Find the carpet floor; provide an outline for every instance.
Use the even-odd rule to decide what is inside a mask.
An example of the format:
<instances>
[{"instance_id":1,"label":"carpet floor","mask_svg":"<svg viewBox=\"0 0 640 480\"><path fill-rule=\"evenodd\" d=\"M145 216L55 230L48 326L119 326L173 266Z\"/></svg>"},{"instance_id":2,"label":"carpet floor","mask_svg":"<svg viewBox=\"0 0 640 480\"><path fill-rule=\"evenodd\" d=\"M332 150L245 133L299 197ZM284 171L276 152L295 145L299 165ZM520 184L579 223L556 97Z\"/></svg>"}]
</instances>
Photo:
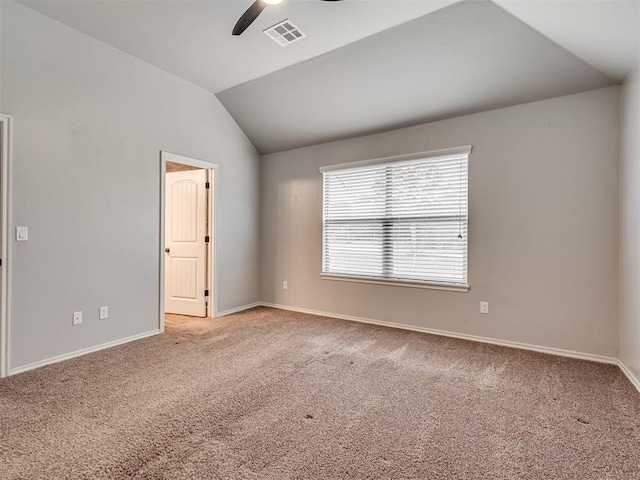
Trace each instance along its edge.
<instances>
[{"instance_id":1,"label":"carpet floor","mask_svg":"<svg viewBox=\"0 0 640 480\"><path fill-rule=\"evenodd\" d=\"M406 479L640 479L640 395L617 367L435 336L265 308L259 308L216 320L169 318L166 333L0 380L0 479Z\"/></svg>"}]
</instances>

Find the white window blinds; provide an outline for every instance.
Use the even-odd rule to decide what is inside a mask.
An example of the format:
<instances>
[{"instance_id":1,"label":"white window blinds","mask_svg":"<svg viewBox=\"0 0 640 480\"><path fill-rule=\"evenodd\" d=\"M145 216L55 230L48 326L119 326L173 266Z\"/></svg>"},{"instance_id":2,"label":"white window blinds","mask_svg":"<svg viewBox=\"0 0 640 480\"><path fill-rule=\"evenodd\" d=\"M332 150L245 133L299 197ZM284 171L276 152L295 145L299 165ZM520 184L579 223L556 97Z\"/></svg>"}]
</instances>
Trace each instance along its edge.
<instances>
[{"instance_id":1,"label":"white window blinds","mask_svg":"<svg viewBox=\"0 0 640 480\"><path fill-rule=\"evenodd\" d=\"M468 174L468 158L470 146L445 152L441 152L410 159L360 164L324 169L323 216L323 275L350 276L368 278L467 286Z\"/></svg>"}]
</instances>

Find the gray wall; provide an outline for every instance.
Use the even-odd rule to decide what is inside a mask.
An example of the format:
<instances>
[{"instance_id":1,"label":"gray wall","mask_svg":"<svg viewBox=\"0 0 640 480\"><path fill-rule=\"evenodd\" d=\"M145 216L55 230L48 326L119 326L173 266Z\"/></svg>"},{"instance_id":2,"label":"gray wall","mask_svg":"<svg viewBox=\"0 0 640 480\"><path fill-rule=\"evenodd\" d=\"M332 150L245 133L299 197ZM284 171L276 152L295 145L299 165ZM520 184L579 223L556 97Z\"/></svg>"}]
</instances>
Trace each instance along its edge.
<instances>
[{"instance_id":1,"label":"gray wall","mask_svg":"<svg viewBox=\"0 0 640 480\"><path fill-rule=\"evenodd\" d=\"M271 303L593 354L617 357L619 87L605 89L497 110L379 134L263 156L261 187L262 300ZM465 145L474 145L470 161L470 200L469 293L462 293L320 280L322 220L321 166ZM490 301L490 315L479 315L479 301ZM288 290L282 290L282 280L288 280Z\"/></svg>"},{"instance_id":2,"label":"gray wall","mask_svg":"<svg viewBox=\"0 0 640 480\"><path fill-rule=\"evenodd\" d=\"M622 88L621 117L620 194L620 267L619 342L619 357L640 383L640 208L640 57L634 70L626 80Z\"/></svg>"},{"instance_id":3,"label":"gray wall","mask_svg":"<svg viewBox=\"0 0 640 480\"><path fill-rule=\"evenodd\" d=\"M30 237L28 243L12 243L10 367L14 369L31 363L152 330L158 327L160 149L219 163L219 311L258 301L259 155L213 94L10 1L2 1L1 111L14 117L10 227L28 225ZM71 315L74 310L84 310L84 325L71 327ZM98 321L98 305L109 305L110 319Z\"/></svg>"}]
</instances>

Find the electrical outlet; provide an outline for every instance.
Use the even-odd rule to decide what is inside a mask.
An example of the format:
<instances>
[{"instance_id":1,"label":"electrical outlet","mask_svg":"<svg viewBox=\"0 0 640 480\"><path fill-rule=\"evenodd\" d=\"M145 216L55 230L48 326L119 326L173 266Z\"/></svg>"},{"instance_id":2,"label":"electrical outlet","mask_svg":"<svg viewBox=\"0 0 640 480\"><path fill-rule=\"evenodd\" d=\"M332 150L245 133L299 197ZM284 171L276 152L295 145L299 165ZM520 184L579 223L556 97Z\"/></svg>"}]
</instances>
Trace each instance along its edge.
<instances>
[{"instance_id":1,"label":"electrical outlet","mask_svg":"<svg viewBox=\"0 0 640 480\"><path fill-rule=\"evenodd\" d=\"M484 301L483 301L481 302L480 303L480 313L483 314L489 314L489 303Z\"/></svg>"},{"instance_id":2,"label":"electrical outlet","mask_svg":"<svg viewBox=\"0 0 640 480\"><path fill-rule=\"evenodd\" d=\"M288 283L287 281L283 281L283 289L286 290L288 289Z\"/></svg>"},{"instance_id":3,"label":"electrical outlet","mask_svg":"<svg viewBox=\"0 0 640 480\"><path fill-rule=\"evenodd\" d=\"M74 326L82 324L82 311L76 311L78 312L73 312L73 320L72 325L74 325Z\"/></svg>"},{"instance_id":4,"label":"electrical outlet","mask_svg":"<svg viewBox=\"0 0 640 480\"><path fill-rule=\"evenodd\" d=\"M108 317L108 306L101 306L99 309L99 319L107 319Z\"/></svg>"}]
</instances>

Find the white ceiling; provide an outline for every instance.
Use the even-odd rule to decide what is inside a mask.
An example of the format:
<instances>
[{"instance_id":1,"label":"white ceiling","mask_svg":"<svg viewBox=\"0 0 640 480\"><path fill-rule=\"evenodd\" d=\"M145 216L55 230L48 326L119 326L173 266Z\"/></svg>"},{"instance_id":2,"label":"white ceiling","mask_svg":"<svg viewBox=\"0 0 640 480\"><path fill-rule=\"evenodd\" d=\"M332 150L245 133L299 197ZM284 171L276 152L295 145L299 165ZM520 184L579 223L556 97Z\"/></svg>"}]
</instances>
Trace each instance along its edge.
<instances>
[{"instance_id":1,"label":"white ceiling","mask_svg":"<svg viewBox=\"0 0 640 480\"><path fill-rule=\"evenodd\" d=\"M345 0L341 2L324 2L317 0L288 0L276 7L268 7L240 38L230 35L233 25L253 0L16 0L22 4L128 53L218 94L236 120L259 149L265 152L438 118L576 91L619 82L631 68L637 56L639 0L496 0L490 7L495 18L485 17L496 32L504 31L503 19L518 38L501 37L507 45L496 44L497 49L508 47L515 69L506 78L501 67L482 74L485 90L474 83L456 96L449 92L453 77L442 69L457 67L446 59L429 72L413 72L426 78L436 90L429 105L411 104L400 110L390 91L406 90L406 95L416 97L424 88L424 82L414 82L414 92L408 89L405 75L384 68L375 74L384 76L386 110L371 111L368 98L345 97L340 95L340 86L330 81L320 86L305 69L322 72L322 63L343 62L347 70L353 62L366 61L375 66L376 51L349 50L361 42L388 53L376 62L411 69L411 61L404 65L393 63L408 57L390 45L413 45L406 37L413 20L433 27L428 17L442 18L441 11L455 4L457 0ZM295 116L300 104L292 94L297 89L315 97L318 105L329 106L324 116L320 111L301 119L302 124L274 125L268 120L274 104L279 104L281 114ZM308 37L284 48L271 41L261 30L289 17ZM479 56L472 55L474 48L469 47L454 54L476 66L483 58L490 63L495 61L487 35ZM532 82L540 73L521 65L524 58L536 63L545 50L552 56L544 65L547 70L541 82ZM323 119L340 99L348 103L341 106L340 122L315 125L313 119ZM439 39L428 35L421 40L425 56L438 59ZM253 94L253 104L233 100L233 91ZM351 71L354 83L371 81L357 71ZM272 100L250 92L267 88ZM268 123L251 127L252 116ZM294 75L304 79L305 84L288 82ZM279 79L290 87L282 89L273 79ZM363 111L369 115L348 115L352 111ZM345 60L345 55L363 55L362 59L355 57ZM438 30L445 38L453 32ZM471 0L470 3L487 4L481 0ZM518 77L527 71L530 78ZM468 95L471 88L477 95Z\"/></svg>"},{"instance_id":2,"label":"white ceiling","mask_svg":"<svg viewBox=\"0 0 640 480\"><path fill-rule=\"evenodd\" d=\"M220 91L319 55L452 4L457 0L345 0L341 2L323 2L316 0L288 0L276 7L269 7L241 37L230 36L233 25L253 0L17 0L33 9L126 52L216 93ZM496 0L497 4L562 46L614 78L620 79L627 73L633 60L638 28L637 17L638 0ZM269 40L261 31L285 18L291 18L309 37L283 49Z\"/></svg>"},{"instance_id":3,"label":"white ceiling","mask_svg":"<svg viewBox=\"0 0 640 480\"><path fill-rule=\"evenodd\" d=\"M499 5L563 47L615 79L622 80L637 59L640 1L635 0L495 0Z\"/></svg>"},{"instance_id":4,"label":"white ceiling","mask_svg":"<svg viewBox=\"0 0 640 480\"><path fill-rule=\"evenodd\" d=\"M497 108L609 86L616 82L488 0L468 0L453 4L438 11L343 47L321 56L218 93L220 100L261 153L269 153Z\"/></svg>"},{"instance_id":5,"label":"white ceiling","mask_svg":"<svg viewBox=\"0 0 640 480\"><path fill-rule=\"evenodd\" d=\"M308 59L433 11L456 0L394 0L388 1L366 0L347 0L340 2L327 2L316 0L288 0L276 7L268 7L241 36L232 37L231 32L236 22L254 0L17 0L22 4L126 52L207 89L214 93ZM290 18L308 37L284 49L272 41L261 31L286 18Z\"/></svg>"}]
</instances>

